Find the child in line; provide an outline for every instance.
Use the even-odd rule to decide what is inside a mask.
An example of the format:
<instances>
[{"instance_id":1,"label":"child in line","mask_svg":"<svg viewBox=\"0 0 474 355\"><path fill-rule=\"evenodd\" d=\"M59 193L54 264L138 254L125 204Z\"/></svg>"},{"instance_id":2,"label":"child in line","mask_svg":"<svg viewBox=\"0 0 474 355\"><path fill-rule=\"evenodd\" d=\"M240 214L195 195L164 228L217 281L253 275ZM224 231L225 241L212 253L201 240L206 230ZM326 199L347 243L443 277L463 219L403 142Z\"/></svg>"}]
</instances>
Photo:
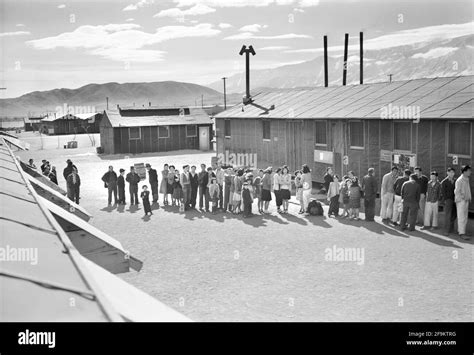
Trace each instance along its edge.
<instances>
[{"instance_id":1,"label":"child in line","mask_svg":"<svg viewBox=\"0 0 474 355\"><path fill-rule=\"evenodd\" d=\"M142 199L143 204L144 208L145 216L148 216L148 214L152 215L153 214L151 208L149 198L150 193L148 190L147 185L143 185L142 190L143 190L140 196Z\"/></svg>"},{"instance_id":2,"label":"child in line","mask_svg":"<svg viewBox=\"0 0 474 355\"><path fill-rule=\"evenodd\" d=\"M174 170L173 178L174 180L172 187L173 192L172 195L172 206L178 205L176 207L180 208L182 201L183 196L181 183L180 182L180 177L179 172L178 170Z\"/></svg>"},{"instance_id":3,"label":"child in line","mask_svg":"<svg viewBox=\"0 0 474 355\"><path fill-rule=\"evenodd\" d=\"M252 207L253 199L251 187L251 182L248 180L244 182L242 189L243 212L243 218L247 218L252 216Z\"/></svg>"},{"instance_id":4,"label":"child in line","mask_svg":"<svg viewBox=\"0 0 474 355\"><path fill-rule=\"evenodd\" d=\"M302 174L300 170L296 170L294 174L295 174L295 179L294 181L296 189L296 198L298 202L299 200L300 207L299 214L303 214L304 212L303 193L303 189Z\"/></svg>"},{"instance_id":5,"label":"child in line","mask_svg":"<svg viewBox=\"0 0 474 355\"><path fill-rule=\"evenodd\" d=\"M263 209L262 190L262 186L263 169L259 169L258 174L254 180L253 182L253 186L254 192L258 202L257 204L258 208L258 212L263 215Z\"/></svg>"},{"instance_id":6,"label":"child in line","mask_svg":"<svg viewBox=\"0 0 474 355\"><path fill-rule=\"evenodd\" d=\"M340 190L340 200L339 200L343 205L343 211L342 216L343 218L347 218L351 216L349 212L349 204L350 200L349 195L349 188L350 180L348 175L344 175L344 176L341 183Z\"/></svg>"},{"instance_id":7,"label":"child in line","mask_svg":"<svg viewBox=\"0 0 474 355\"><path fill-rule=\"evenodd\" d=\"M217 183L217 179L214 177L211 178L211 183L209 187L209 192L210 198L212 205L212 214L216 214L217 212L217 206L219 199L219 193L220 193L218 184Z\"/></svg>"},{"instance_id":8,"label":"child in line","mask_svg":"<svg viewBox=\"0 0 474 355\"><path fill-rule=\"evenodd\" d=\"M329 218L332 214L333 215L338 218L339 214L339 208L340 188L339 179L338 175L334 175L333 180L329 185L327 196L327 198L330 204L329 207L328 216Z\"/></svg>"},{"instance_id":9,"label":"child in line","mask_svg":"<svg viewBox=\"0 0 474 355\"><path fill-rule=\"evenodd\" d=\"M353 172L349 172L349 176L351 180L349 189L350 205L351 214L350 219L359 220L359 214L361 195L361 187L360 187L358 178L354 176Z\"/></svg>"}]
</instances>

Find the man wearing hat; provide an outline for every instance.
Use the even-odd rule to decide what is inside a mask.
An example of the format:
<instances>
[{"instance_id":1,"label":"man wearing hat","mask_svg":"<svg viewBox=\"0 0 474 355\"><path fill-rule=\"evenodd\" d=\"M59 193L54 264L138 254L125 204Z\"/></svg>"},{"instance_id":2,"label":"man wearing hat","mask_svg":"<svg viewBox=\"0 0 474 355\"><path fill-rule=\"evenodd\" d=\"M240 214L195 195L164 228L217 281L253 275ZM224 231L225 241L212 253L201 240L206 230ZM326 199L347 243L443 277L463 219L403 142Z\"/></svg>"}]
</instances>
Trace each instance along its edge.
<instances>
[{"instance_id":1,"label":"man wearing hat","mask_svg":"<svg viewBox=\"0 0 474 355\"><path fill-rule=\"evenodd\" d=\"M124 204L126 203L125 194L125 180L124 176L125 174L125 170L122 168L119 170L120 174L117 179L118 195L118 204Z\"/></svg>"},{"instance_id":2,"label":"man wearing hat","mask_svg":"<svg viewBox=\"0 0 474 355\"><path fill-rule=\"evenodd\" d=\"M111 205L112 199L112 194L114 197L114 205L117 204L117 175L113 169L113 166L109 166L109 170L103 175L102 180L107 188L108 190L108 205Z\"/></svg>"},{"instance_id":3,"label":"man wearing hat","mask_svg":"<svg viewBox=\"0 0 474 355\"><path fill-rule=\"evenodd\" d=\"M467 240L471 239L466 235L466 230L468 218L468 214L469 206L472 196L470 188L470 183L469 178L471 174L471 168L468 164L462 167L461 172L462 175L456 180L455 185L455 192L454 190L457 214L458 226L458 231L460 238Z\"/></svg>"},{"instance_id":4,"label":"man wearing hat","mask_svg":"<svg viewBox=\"0 0 474 355\"><path fill-rule=\"evenodd\" d=\"M129 188L131 203L131 205L136 204L134 205L139 205L138 198L138 185L140 181L140 177L135 171L134 165L130 167L130 172L128 173L126 177L126 181L129 182Z\"/></svg>"},{"instance_id":5,"label":"man wearing hat","mask_svg":"<svg viewBox=\"0 0 474 355\"><path fill-rule=\"evenodd\" d=\"M77 170L74 166L71 172L66 179L67 193L68 198L73 201L77 204L79 204L80 194L80 187L81 181L79 175L77 174Z\"/></svg>"},{"instance_id":6,"label":"man wearing hat","mask_svg":"<svg viewBox=\"0 0 474 355\"><path fill-rule=\"evenodd\" d=\"M78 168L74 165L70 159L67 159L66 164L67 162L67 166L66 167L63 171L63 175L66 181L67 179L67 178L72 172L73 168L75 168L77 172Z\"/></svg>"},{"instance_id":7,"label":"man wearing hat","mask_svg":"<svg viewBox=\"0 0 474 355\"><path fill-rule=\"evenodd\" d=\"M154 170L148 162L145 166L149 176L149 181L151 189L152 195L153 200L152 201L153 203L157 203L159 197L158 194L158 181L157 172L155 168Z\"/></svg>"}]
</instances>

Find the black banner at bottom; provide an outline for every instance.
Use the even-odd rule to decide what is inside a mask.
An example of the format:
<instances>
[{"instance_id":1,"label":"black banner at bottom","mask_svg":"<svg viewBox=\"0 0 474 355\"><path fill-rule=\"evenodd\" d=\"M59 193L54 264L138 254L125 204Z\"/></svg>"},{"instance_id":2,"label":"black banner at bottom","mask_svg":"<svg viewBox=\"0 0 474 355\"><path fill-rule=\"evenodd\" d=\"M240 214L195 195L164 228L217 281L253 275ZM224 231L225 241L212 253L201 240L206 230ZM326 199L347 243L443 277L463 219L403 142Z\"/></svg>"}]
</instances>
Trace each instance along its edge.
<instances>
[{"instance_id":1,"label":"black banner at bottom","mask_svg":"<svg viewBox=\"0 0 474 355\"><path fill-rule=\"evenodd\" d=\"M473 323L165 323L0 323L0 355L29 353L40 354L69 354L73 353L94 354L118 352L125 353L173 352L186 350L195 352L214 351L221 353L240 351L254 352L259 348L265 349L266 354L274 349L280 352L287 350L293 354L322 351L326 353L357 352L376 351L383 354L390 353L408 354L413 353L432 353L473 354Z\"/></svg>"}]
</instances>

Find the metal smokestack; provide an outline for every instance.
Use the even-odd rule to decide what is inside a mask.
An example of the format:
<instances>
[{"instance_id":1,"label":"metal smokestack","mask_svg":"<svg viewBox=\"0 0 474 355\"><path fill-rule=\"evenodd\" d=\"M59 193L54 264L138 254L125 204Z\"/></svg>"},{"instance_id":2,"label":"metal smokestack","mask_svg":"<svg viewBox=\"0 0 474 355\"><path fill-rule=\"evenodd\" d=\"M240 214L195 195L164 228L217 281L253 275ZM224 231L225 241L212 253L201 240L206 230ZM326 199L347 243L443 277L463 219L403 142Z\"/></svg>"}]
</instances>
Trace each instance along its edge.
<instances>
[{"instance_id":1,"label":"metal smokestack","mask_svg":"<svg viewBox=\"0 0 474 355\"><path fill-rule=\"evenodd\" d=\"M346 84L347 70L347 66L348 48L349 35L347 32L345 35L344 49L344 53L343 70L343 86L347 85Z\"/></svg>"},{"instance_id":2,"label":"metal smokestack","mask_svg":"<svg viewBox=\"0 0 474 355\"><path fill-rule=\"evenodd\" d=\"M328 58L327 41L327 37L325 34L324 39L324 77L325 87L328 87Z\"/></svg>"},{"instance_id":3,"label":"metal smokestack","mask_svg":"<svg viewBox=\"0 0 474 355\"><path fill-rule=\"evenodd\" d=\"M359 38L360 46L360 83L362 86L363 82L363 32L360 32Z\"/></svg>"},{"instance_id":4,"label":"metal smokestack","mask_svg":"<svg viewBox=\"0 0 474 355\"><path fill-rule=\"evenodd\" d=\"M252 100L251 101L250 88L250 63L249 56L250 54L255 55L256 53L254 50L252 45L251 44L248 48L244 45L241 49L239 53L241 55L245 54L246 56L246 95L244 99L244 104L250 103Z\"/></svg>"}]
</instances>

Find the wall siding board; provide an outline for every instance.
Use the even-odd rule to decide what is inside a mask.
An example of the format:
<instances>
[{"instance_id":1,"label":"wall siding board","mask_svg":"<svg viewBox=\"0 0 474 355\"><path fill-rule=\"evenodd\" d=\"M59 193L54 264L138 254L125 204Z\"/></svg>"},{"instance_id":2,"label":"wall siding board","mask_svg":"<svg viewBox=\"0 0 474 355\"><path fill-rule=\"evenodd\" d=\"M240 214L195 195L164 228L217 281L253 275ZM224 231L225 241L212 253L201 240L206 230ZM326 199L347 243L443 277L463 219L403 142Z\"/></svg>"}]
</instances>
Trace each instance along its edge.
<instances>
[{"instance_id":1,"label":"wall siding board","mask_svg":"<svg viewBox=\"0 0 474 355\"><path fill-rule=\"evenodd\" d=\"M429 174L430 168L430 157L431 155L430 150L430 146L431 130L430 128L431 122L427 120L423 120L416 124L412 124L419 127L417 129L413 128L412 131L418 131L418 136L416 141L418 142L417 151L417 160L416 158L417 165L421 167L424 174ZM440 143L444 141L444 132L433 132L439 140ZM437 147L433 146L432 149L441 154L438 156L442 157L444 148L440 145Z\"/></svg>"}]
</instances>

